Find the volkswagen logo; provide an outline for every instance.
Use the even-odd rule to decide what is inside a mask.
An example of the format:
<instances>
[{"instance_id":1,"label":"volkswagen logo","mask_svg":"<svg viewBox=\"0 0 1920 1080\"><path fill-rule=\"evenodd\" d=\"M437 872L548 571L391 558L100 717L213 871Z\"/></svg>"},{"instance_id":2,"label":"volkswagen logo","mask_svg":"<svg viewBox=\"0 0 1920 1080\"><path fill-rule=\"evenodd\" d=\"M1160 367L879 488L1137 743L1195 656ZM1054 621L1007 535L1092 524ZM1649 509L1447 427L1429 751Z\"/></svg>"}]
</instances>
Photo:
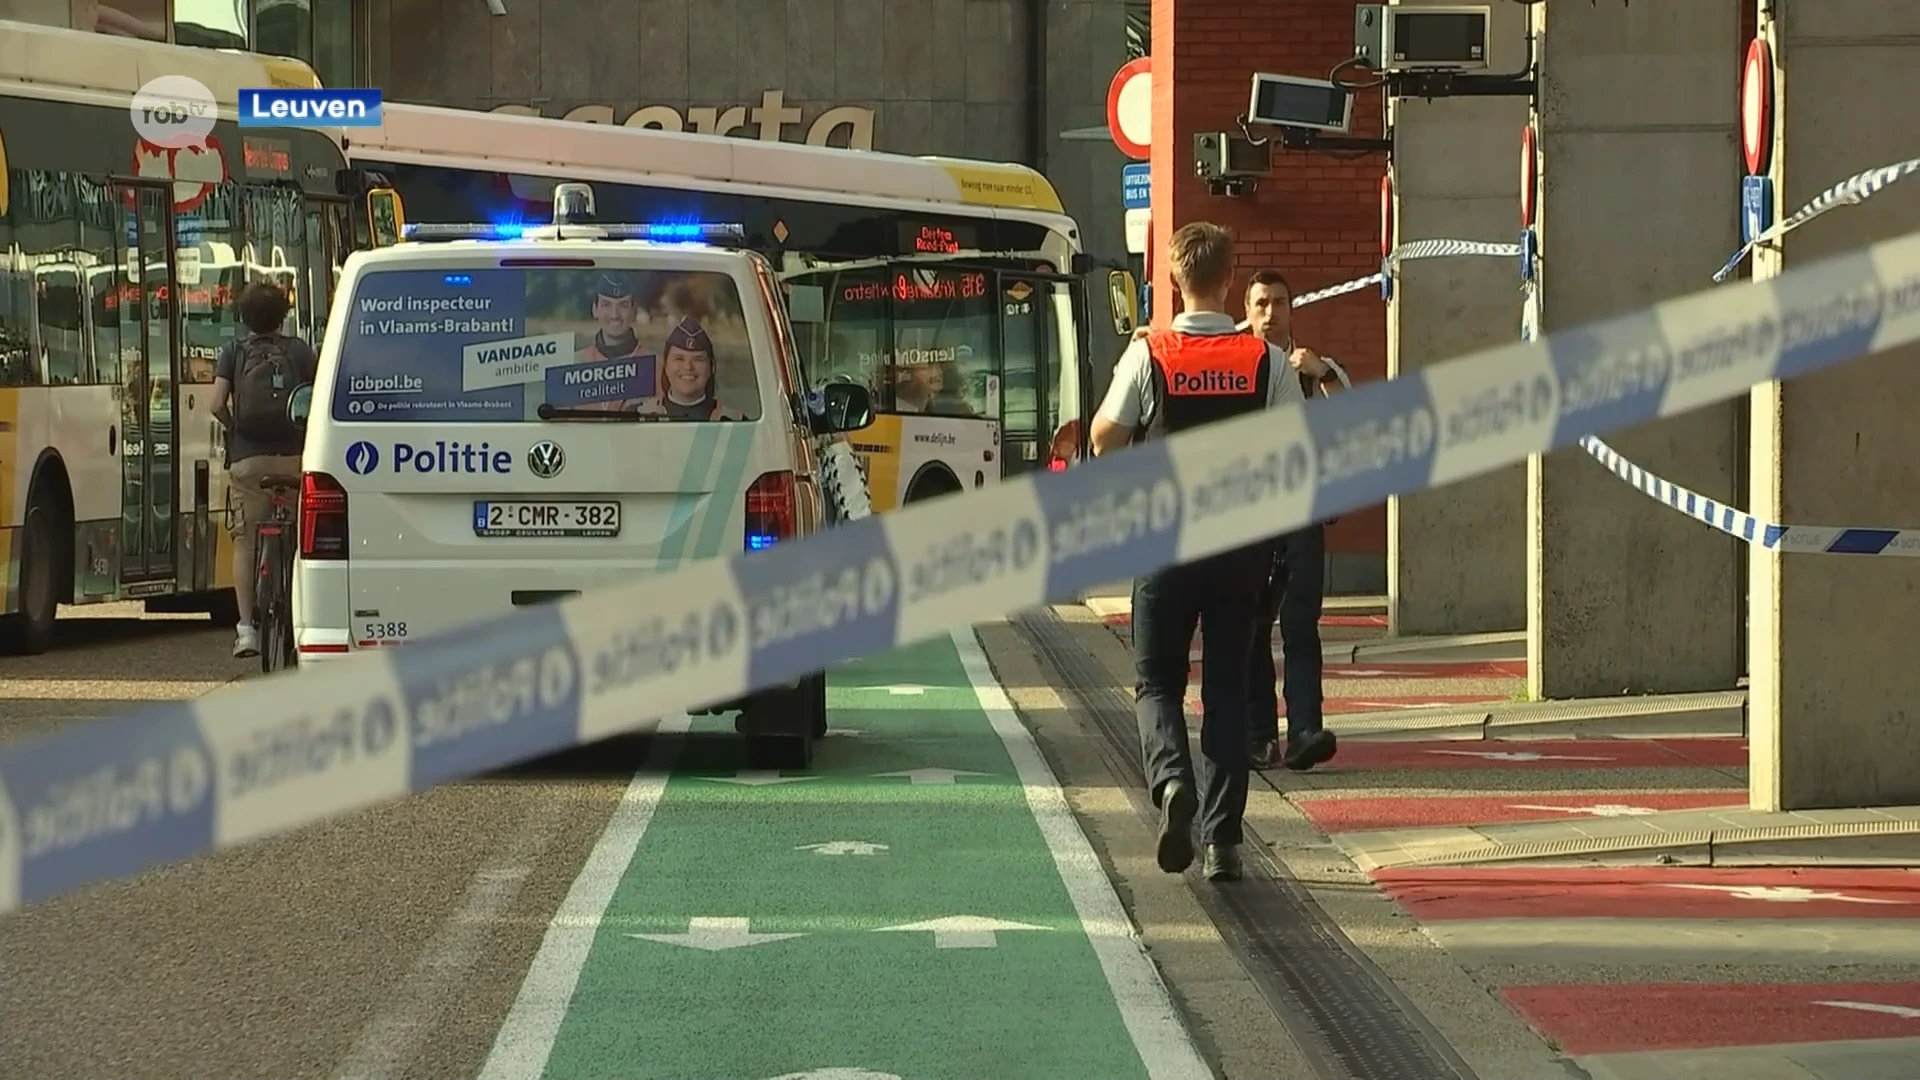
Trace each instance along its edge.
<instances>
[{"instance_id":1,"label":"volkswagen logo","mask_svg":"<svg viewBox=\"0 0 1920 1080\"><path fill-rule=\"evenodd\" d=\"M378 467L380 460L380 451L373 443L366 441L356 441L348 447L345 457L347 467L353 474L363 476L370 474Z\"/></svg>"},{"instance_id":2,"label":"volkswagen logo","mask_svg":"<svg viewBox=\"0 0 1920 1080\"><path fill-rule=\"evenodd\" d=\"M533 474L542 478L551 478L557 475L563 470L565 463L565 455L561 447L552 441L544 440L532 446L527 455L528 467Z\"/></svg>"}]
</instances>

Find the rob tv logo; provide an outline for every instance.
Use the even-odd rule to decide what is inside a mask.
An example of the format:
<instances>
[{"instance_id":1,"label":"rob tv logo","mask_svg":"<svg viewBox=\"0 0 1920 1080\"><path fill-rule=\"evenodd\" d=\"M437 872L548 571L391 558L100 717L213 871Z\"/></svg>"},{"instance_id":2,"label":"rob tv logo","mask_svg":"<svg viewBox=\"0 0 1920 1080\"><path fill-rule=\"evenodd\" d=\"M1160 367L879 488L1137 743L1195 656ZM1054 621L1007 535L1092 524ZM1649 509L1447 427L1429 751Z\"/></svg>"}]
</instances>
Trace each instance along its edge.
<instances>
[{"instance_id":1,"label":"rob tv logo","mask_svg":"<svg viewBox=\"0 0 1920 1080\"><path fill-rule=\"evenodd\" d=\"M238 100L238 122L241 127L315 128L381 127L382 95L378 89L296 89L254 88L240 90Z\"/></svg>"}]
</instances>

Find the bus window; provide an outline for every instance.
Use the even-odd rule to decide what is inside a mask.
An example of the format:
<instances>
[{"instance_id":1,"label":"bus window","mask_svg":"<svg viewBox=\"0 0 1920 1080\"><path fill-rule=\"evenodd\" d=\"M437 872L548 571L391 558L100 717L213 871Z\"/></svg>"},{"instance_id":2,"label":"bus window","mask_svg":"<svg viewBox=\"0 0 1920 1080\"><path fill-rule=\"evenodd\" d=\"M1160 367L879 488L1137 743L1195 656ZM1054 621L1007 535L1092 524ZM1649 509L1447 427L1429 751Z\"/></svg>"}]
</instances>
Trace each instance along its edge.
<instances>
[{"instance_id":1,"label":"bus window","mask_svg":"<svg viewBox=\"0 0 1920 1080\"><path fill-rule=\"evenodd\" d=\"M889 276L882 268L797 276L788 285L800 295L789 306L795 318L805 382L811 388L832 381L851 381L867 387L879 408L891 408L890 389L884 376L888 338ZM822 295L816 298L805 291L817 287ZM817 315L817 321L803 321L807 315Z\"/></svg>"},{"instance_id":2,"label":"bus window","mask_svg":"<svg viewBox=\"0 0 1920 1080\"><path fill-rule=\"evenodd\" d=\"M80 267L73 262L63 261L56 263L43 263L35 268L34 279L37 324L48 384L57 385L81 382L87 365L83 331L84 321Z\"/></svg>"},{"instance_id":3,"label":"bus window","mask_svg":"<svg viewBox=\"0 0 1920 1080\"><path fill-rule=\"evenodd\" d=\"M894 303L892 387L895 411L947 416L990 418L998 413L1000 392L996 342L997 314L987 271L972 269L948 269L906 264L893 271L892 298Z\"/></svg>"}]
</instances>

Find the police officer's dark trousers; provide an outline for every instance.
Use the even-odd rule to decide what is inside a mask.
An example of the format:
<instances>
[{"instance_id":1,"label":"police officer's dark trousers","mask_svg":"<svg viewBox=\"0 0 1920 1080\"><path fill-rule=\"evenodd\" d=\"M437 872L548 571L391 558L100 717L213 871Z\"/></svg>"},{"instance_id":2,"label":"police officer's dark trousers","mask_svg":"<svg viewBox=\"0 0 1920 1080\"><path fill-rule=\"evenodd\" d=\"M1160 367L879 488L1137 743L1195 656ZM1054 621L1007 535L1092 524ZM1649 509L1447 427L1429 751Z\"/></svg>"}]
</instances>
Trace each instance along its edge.
<instances>
[{"instance_id":1,"label":"police officer's dark trousers","mask_svg":"<svg viewBox=\"0 0 1920 1080\"><path fill-rule=\"evenodd\" d=\"M1279 537L1274 546L1272 572L1262 592L1250 660L1251 737L1257 741L1278 739L1278 704L1272 659L1275 624L1277 620L1284 659L1284 694L1289 742L1296 742L1323 729L1323 653L1319 628L1324 602L1325 525L1315 524Z\"/></svg>"},{"instance_id":2,"label":"police officer's dark trousers","mask_svg":"<svg viewBox=\"0 0 1920 1080\"><path fill-rule=\"evenodd\" d=\"M1133 592L1132 625L1136 663L1136 710L1146 774L1156 806L1168 781L1179 779L1198 789L1200 842L1221 845L1240 845L1250 765L1247 695L1248 665L1261 588L1271 556L1270 541L1137 578ZM1202 723L1198 769L1192 757L1183 708L1190 672L1190 652L1197 627L1202 641L1201 679Z\"/></svg>"}]
</instances>

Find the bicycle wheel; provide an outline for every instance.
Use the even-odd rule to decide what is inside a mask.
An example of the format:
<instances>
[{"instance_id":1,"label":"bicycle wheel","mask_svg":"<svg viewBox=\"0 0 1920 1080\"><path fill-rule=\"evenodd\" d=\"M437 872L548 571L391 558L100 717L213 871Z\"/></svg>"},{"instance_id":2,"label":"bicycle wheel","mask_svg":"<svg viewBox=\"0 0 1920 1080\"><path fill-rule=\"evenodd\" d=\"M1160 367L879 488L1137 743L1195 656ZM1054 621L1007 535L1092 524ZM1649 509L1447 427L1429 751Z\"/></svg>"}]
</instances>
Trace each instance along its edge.
<instances>
[{"instance_id":1,"label":"bicycle wheel","mask_svg":"<svg viewBox=\"0 0 1920 1080\"><path fill-rule=\"evenodd\" d=\"M279 526L263 526L256 533L256 588L253 625L258 636L261 668L264 674L287 668L286 655L292 648L289 606L286 597L286 581L280 552L285 536Z\"/></svg>"}]
</instances>

